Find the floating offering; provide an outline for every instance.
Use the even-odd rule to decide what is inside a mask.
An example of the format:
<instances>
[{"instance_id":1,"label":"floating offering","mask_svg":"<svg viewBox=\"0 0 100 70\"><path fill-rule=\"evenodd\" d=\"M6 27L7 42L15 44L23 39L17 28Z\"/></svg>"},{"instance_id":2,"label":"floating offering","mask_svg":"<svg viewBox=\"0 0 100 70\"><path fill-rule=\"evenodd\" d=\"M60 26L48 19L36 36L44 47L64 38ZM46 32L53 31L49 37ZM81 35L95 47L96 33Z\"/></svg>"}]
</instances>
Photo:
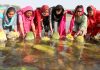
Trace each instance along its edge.
<instances>
[{"instance_id":1,"label":"floating offering","mask_svg":"<svg viewBox=\"0 0 100 70\"><path fill-rule=\"evenodd\" d=\"M34 36L33 32L28 32L26 35L25 40L34 40Z\"/></svg>"},{"instance_id":2,"label":"floating offering","mask_svg":"<svg viewBox=\"0 0 100 70\"><path fill-rule=\"evenodd\" d=\"M73 41L74 39L72 35L71 34L67 34L66 39L70 41Z\"/></svg>"},{"instance_id":3,"label":"floating offering","mask_svg":"<svg viewBox=\"0 0 100 70\"><path fill-rule=\"evenodd\" d=\"M7 36L8 39L13 40L17 39L19 37L19 33L18 32L14 32L12 31L8 33Z\"/></svg>"},{"instance_id":4,"label":"floating offering","mask_svg":"<svg viewBox=\"0 0 100 70\"><path fill-rule=\"evenodd\" d=\"M0 34L0 42L3 42L7 40L6 35L4 31L1 31Z\"/></svg>"},{"instance_id":5,"label":"floating offering","mask_svg":"<svg viewBox=\"0 0 100 70\"><path fill-rule=\"evenodd\" d=\"M75 39L76 42L82 43L86 42L84 40L84 37L82 36L77 36Z\"/></svg>"},{"instance_id":6,"label":"floating offering","mask_svg":"<svg viewBox=\"0 0 100 70\"><path fill-rule=\"evenodd\" d=\"M52 35L52 39L58 40L60 37L58 32L56 32Z\"/></svg>"},{"instance_id":7,"label":"floating offering","mask_svg":"<svg viewBox=\"0 0 100 70\"><path fill-rule=\"evenodd\" d=\"M40 39L44 42L46 42L50 41L50 38L46 36L44 37L43 37Z\"/></svg>"}]
</instances>

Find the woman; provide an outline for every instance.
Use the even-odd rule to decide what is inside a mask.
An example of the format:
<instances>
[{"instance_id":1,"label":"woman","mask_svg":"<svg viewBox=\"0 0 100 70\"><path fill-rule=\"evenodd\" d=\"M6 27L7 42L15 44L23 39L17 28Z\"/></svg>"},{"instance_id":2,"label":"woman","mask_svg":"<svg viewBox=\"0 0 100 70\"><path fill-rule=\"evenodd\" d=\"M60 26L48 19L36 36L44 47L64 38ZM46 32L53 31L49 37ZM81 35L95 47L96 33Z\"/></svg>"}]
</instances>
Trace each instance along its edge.
<instances>
[{"instance_id":1,"label":"woman","mask_svg":"<svg viewBox=\"0 0 100 70\"><path fill-rule=\"evenodd\" d=\"M2 20L4 17L4 15L3 14L6 8L7 7L1 6L0 7L0 31L4 30L3 29L2 24Z\"/></svg>"},{"instance_id":2,"label":"woman","mask_svg":"<svg viewBox=\"0 0 100 70\"><path fill-rule=\"evenodd\" d=\"M88 6L87 8L87 12L88 14L87 15L88 19L88 23L87 36L88 34L91 38L92 37L96 35L98 34L96 33L100 33L100 11L99 10L95 10L97 9L91 5L92 6Z\"/></svg>"},{"instance_id":3,"label":"woman","mask_svg":"<svg viewBox=\"0 0 100 70\"><path fill-rule=\"evenodd\" d=\"M67 10L66 12L69 14L73 15L70 23L69 32L70 33L74 36L80 36L78 35L84 36L86 34L87 28L87 17L84 13L84 9L82 5L78 5L75 9L74 11Z\"/></svg>"},{"instance_id":4,"label":"woman","mask_svg":"<svg viewBox=\"0 0 100 70\"><path fill-rule=\"evenodd\" d=\"M63 35L66 35L65 26L66 26L64 22L66 22L66 15L64 14L64 9L62 5L58 5L56 7L53 7L51 8L51 16L50 17L51 18L52 27L54 32L59 32L60 37L62 37ZM63 21L65 21L63 22Z\"/></svg>"},{"instance_id":5,"label":"woman","mask_svg":"<svg viewBox=\"0 0 100 70\"><path fill-rule=\"evenodd\" d=\"M17 31L17 16L16 11L14 7L9 7L4 13L2 20L3 19L2 27L3 25L3 30L7 33L11 31Z\"/></svg>"},{"instance_id":6,"label":"woman","mask_svg":"<svg viewBox=\"0 0 100 70\"><path fill-rule=\"evenodd\" d=\"M45 31L46 32L50 31L48 30L52 31L51 25L49 21L49 6L45 5L44 4L41 8L37 8L35 11L35 20L34 18L36 30L37 37L41 37L43 27Z\"/></svg>"},{"instance_id":7,"label":"woman","mask_svg":"<svg viewBox=\"0 0 100 70\"><path fill-rule=\"evenodd\" d=\"M35 36L35 28L33 20L34 20L34 13L32 7L28 6L18 11L18 19L19 17L18 21L20 28L20 34L21 32L23 39L25 37L28 32L32 31Z\"/></svg>"},{"instance_id":8,"label":"woman","mask_svg":"<svg viewBox=\"0 0 100 70\"><path fill-rule=\"evenodd\" d=\"M17 16L15 8L13 7L5 8L7 7L3 7L1 8L2 10L2 14L0 16L1 16L2 22L0 25L0 38L1 36L0 41L6 41L7 39L14 40L18 38L19 37L19 33L17 31ZM1 25L2 23L2 27Z\"/></svg>"}]
</instances>

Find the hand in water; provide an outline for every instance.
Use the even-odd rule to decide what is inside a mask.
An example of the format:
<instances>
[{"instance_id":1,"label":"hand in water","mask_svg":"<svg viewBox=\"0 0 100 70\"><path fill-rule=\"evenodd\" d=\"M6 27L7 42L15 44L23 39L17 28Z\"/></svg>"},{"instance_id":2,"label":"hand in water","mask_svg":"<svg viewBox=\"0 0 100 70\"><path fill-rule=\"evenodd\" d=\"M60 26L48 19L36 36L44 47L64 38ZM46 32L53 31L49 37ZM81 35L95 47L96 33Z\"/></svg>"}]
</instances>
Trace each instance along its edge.
<instances>
[{"instance_id":1,"label":"hand in water","mask_svg":"<svg viewBox=\"0 0 100 70\"><path fill-rule=\"evenodd\" d=\"M42 36L40 32L39 34L39 38L43 37Z\"/></svg>"},{"instance_id":2,"label":"hand in water","mask_svg":"<svg viewBox=\"0 0 100 70\"><path fill-rule=\"evenodd\" d=\"M100 27L100 23L96 25L98 26L96 27Z\"/></svg>"},{"instance_id":3,"label":"hand in water","mask_svg":"<svg viewBox=\"0 0 100 70\"><path fill-rule=\"evenodd\" d=\"M85 38L88 40L90 40L91 36L91 34L86 34Z\"/></svg>"},{"instance_id":4,"label":"hand in water","mask_svg":"<svg viewBox=\"0 0 100 70\"><path fill-rule=\"evenodd\" d=\"M82 35L82 31L78 31L74 36L75 39L77 36L81 36Z\"/></svg>"},{"instance_id":5,"label":"hand in water","mask_svg":"<svg viewBox=\"0 0 100 70\"><path fill-rule=\"evenodd\" d=\"M36 33L34 31L34 36L36 39Z\"/></svg>"},{"instance_id":6,"label":"hand in water","mask_svg":"<svg viewBox=\"0 0 100 70\"><path fill-rule=\"evenodd\" d=\"M51 35L53 35L53 29L51 32Z\"/></svg>"},{"instance_id":7,"label":"hand in water","mask_svg":"<svg viewBox=\"0 0 100 70\"><path fill-rule=\"evenodd\" d=\"M75 33L74 37L76 37L82 34L82 32L80 30L76 33Z\"/></svg>"},{"instance_id":8,"label":"hand in water","mask_svg":"<svg viewBox=\"0 0 100 70\"><path fill-rule=\"evenodd\" d=\"M80 30L74 35L79 36L77 35L84 36L86 34L86 30L82 31L83 30Z\"/></svg>"},{"instance_id":9,"label":"hand in water","mask_svg":"<svg viewBox=\"0 0 100 70\"><path fill-rule=\"evenodd\" d=\"M0 29L0 33L1 32L4 30Z\"/></svg>"},{"instance_id":10,"label":"hand in water","mask_svg":"<svg viewBox=\"0 0 100 70\"><path fill-rule=\"evenodd\" d=\"M65 33L67 34L71 34L71 32L69 31L67 32Z\"/></svg>"},{"instance_id":11,"label":"hand in water","mask_svg":"<svg viewBox=\"0 0 100 70\"><path fill-rule=\"evenodd\" d=\"M24 39L25 38L25 34L22 34L22 38Z\"/></svg>"}]
</instances>

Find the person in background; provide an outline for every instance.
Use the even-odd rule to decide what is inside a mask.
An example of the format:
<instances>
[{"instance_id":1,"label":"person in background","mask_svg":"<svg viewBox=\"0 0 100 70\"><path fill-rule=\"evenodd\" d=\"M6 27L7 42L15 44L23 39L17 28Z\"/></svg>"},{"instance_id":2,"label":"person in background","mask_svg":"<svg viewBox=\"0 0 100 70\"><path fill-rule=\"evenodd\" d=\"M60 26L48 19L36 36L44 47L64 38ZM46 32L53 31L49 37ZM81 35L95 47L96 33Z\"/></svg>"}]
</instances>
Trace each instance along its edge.
<instances>
[{"instance_id":1,"label":"person in background","mask_svg":"<svg viewBox=\"0 0 100 70\"><path fill-rule=\"evenodd\" d=\"M35 15L34 14L33 8L29 6L27 6L24 8L19 10L18 13L18 22L19 26L20 30L19 28L20 34L21 34L24 39L26 35L26 34L31 31L33 32L34 36L36 36L35 31L34 18Z\"/></svg>"},{"instance_id":2,"label":"person in background","mask_svg":"<svg viewBox=\"0 0 100 70\"><path fill-rule=\"evenodd\" d=\"M65 23L62 23L62 21L66 22L65 18L66 20L64 13L64 9L62 5L58 5L56 6L51 8L50 11L51 11L50 20L52 24L53 33L54 32L59 32L60 37L61 37L66 34L65 31L66 33L65 29L65 25L66 27Z\"/></svg>"},{"instance_id":3,"label":"person in background","mask_svg":"<svg viewBox=\"0 0 100 70\"><path fill-rule=\"evenodd\" d=\"M87 13L88 21L87 35L89 37L93 37L99 33L100 33L100 11L99 10L95 10L97 9L93 6L91 5L87 7L87 11L88 15Z\"/></svg>"},{"instance_id":4,"label":"person in background","mask_svg":"<svg viewBox=\"0 0 100 70\"><path fill-rule=\"evenodd\" d=\"M71 19L68 33L70 33L74 36L76 37L77 36L81 35L82 36L86 35L87 29L87 17L84 12L84 7L82 5L78 5L78 7L77 5L74 11L68 10L66 10L67 15L68 14L71 14L72 15L72 19Z\"/></svg>"},{"instance_id":5,"label":"person in background","mask_svg":"<svg viewBox=\"0 0 100 70\"><path fill-rule=\"evenodd\" d=\"M36 33L37 37L40 37L41 38L43 28L47 34L48 30L49 31L53 32L52 31L51 23L49 21L49 6L48 5L44 5L41 7L36 9L35 12L35 19L34 20L36 29Z\"/></svg>"},{"instance_id":6,"label":"person in background","mask_svg":"<svg viewBox=\"0 0 100 70\"><path fill-rule=\"evenodd\" d=\"M4 13L2 18L3 20L2 25L3 29L5 32L6 33L11 32L9 31L13 31L17 32L17 16L16 11L14 7L9 7Z\"/></svg>"},{"instance_id":7,"label":"person in background","mask_svg":"<svg viewBox=\"0 0 100 70\"><path fill-rule=\"evenodd\" d=\"M6 7L2 6L0 6L0 31L2 31L3 30L2 23L4 16L3 14L6 9Z\"/></svg>"}]
</instances>

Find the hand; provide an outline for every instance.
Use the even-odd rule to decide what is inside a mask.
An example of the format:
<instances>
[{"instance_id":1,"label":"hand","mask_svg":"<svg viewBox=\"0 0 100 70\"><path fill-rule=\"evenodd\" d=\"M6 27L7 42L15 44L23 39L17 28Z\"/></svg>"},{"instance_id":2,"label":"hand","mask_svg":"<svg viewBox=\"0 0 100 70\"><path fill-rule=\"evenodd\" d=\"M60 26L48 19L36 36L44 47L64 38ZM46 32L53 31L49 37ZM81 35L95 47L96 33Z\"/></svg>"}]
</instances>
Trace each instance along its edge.
<instances>
[{"instance_id":1,"label":"hand","mask_svg":"<svg viewBox=\"0 0 100 70\"><path fill-rule=\"evenodd\" d=\"M34 31L34 36L36 39L36 33Z\"/></svg>"},{"instance_id":2,"label":"hand","mask_svg":"<svg viewBox=\"0 0 100 70\"><path fill-rule=\"evenodd\" d=\"M87 31L85 29L84 31L80 30L75 34L78 35L84 36L85 35Z\"/></svg>"},{"instance_id":3,"label":"hand","mask_svg":"<svg viewBox=\"0 0 100 70\"><path fill-rule=\"evenodd\" d=\"M15 29L12 31L17 32L17 30Z\"/></svg>"},{"instance_id":4,"label":"hand","mask_svg":"<svg viewBox=\"0 0 100 70\"><path fill-rule=\"evenodd\" d=\"M51 30L51 36L53 34L53 30Z\"/></svg>"},{"instance_id":5,"label":"hand","mask_svg":"<svg viewBox=\"0 0 100 70\"><path fill-rule=\"evenodd\" d=\"M66 12L67 14L66 9L63 14L66 14Z\"/></svg>"},{"instance_id":6,"label":"hand","mask_svg":"<svg viewBox=\"0 0 100 70\"><path fill-rule=\"evenodd\" d=\"M0 29L0 33L1 32L4 30Z\"/></svg>"},{"instance_id":7,"label":"hand","mask_svg":"<svg viewBox=\"0 0 100 70\"><path fill-rule=\"evenodd\" d=\"M85 38L88 40L90 40L91 36L91 34L86 34Z\"/></svg>"},{"instance_id":8,"label":"hand","mask_svg":"<svg viewBox=\"0 0 100 70\"><path fill-rule=\"evenodd\" d=\"M96 27L100 27L100 23L96 25L98 26Z\"/></svg>"},{"instance_id":9,"label":"hand","mask_svg":"<svg viewBox=\"0 0 100 70\"><path fill-rule=\"evenodd\" d=\"M40 32L39 35L40 39L42 36Z\"/></svg>"},{"instance_id":10,"label":"hand","mask_svg":"<svg viewBox=\"0 0 100 70\"><path fill-rule=\"evenodd\" d=\"M0 10L0 13L4 13L5 10Z\"/></svg>"},{"instance_id":11,"label":"hand","mask_svg":"<svg viewBox=\"0 0 100 70\"><path fill-rule=\"evenodd\" d=\"M74 37L76 37L80 35L83 35L83 31L80 30L76 33L75 33Z\"/></svg>"},{"instance_id":12,"label":"hand","mask_svg":"<svg viewBox=\"0 0 100 70\"><path fill-rule=\"evenodd\" d=\"M87 31L88 30L84 30L82 34L82 36L86 35Z\"/></svg>"},{"instance_id":13,"label":"hand","mask_svg":"<svg viewBox=\"0 0 100 70\"><path fill-rule=\"evenodd\" d=\"M77 36L82 34L82 31L80 30L74 35Z\"/></svg>"},{"instance_id":14,"label":"hand","mask_svg":"<svg viewBox=\"0 0 100 70\"><path fill-rule=\"evenodd\" d=\"M24 39L25 38L25 34L22 34L22 38Z\"/></svg>"}]
</instances>

